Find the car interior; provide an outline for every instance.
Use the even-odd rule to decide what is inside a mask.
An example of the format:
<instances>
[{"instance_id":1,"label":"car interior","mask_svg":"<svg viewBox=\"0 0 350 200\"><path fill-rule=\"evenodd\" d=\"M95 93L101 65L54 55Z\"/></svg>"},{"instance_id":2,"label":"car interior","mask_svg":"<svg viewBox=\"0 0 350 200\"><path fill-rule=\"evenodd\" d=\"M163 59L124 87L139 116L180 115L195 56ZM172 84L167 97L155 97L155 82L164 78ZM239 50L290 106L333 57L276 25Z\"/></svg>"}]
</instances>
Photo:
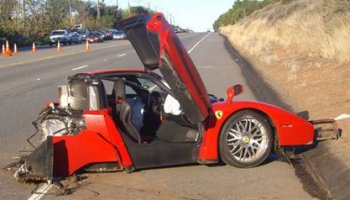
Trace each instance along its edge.
<instances>
[{"instance_id":1,"label":"car interior","mask_svg":"<svg viewBox=\"0 0 350 200\"><path fill-rule=\"evenodd\" d=\"M195 162L197 157L200 139L200 133L197 127L190 124L183 113L176 115L164 112L164 105L167 95L171 95L170 89L160 81L156 79L148 79L147 76L140 76L136 74L127 74L129 75L105 77L101 79L105 86L106 90L108 106L112 108L112 117L127 146L136 168L148 168L163 165L163 166L190 163Z\"/></svg>"},{"instance_id":2,"label":"car interior","mask_svg":"<svg viewBox=\"0 0 350 200\"><path fill-rule=\"evenodd\" d=\"M112 109L112 116L119 129L130 139L135 143L142 144L161 142L172 143L195 143L198 138L198 132L197 128L190 124L183 113L176 115L164 112L164 105L167 95L171 95L168 91L164 90L165 85L161 88L154 82L144 77L138 77L129 73L129 75L114 77L103 78L104 85L109 85L110 88L113 83L112 88L107 89L107 98L108 104Z\"/></svg>"}]
</instances>

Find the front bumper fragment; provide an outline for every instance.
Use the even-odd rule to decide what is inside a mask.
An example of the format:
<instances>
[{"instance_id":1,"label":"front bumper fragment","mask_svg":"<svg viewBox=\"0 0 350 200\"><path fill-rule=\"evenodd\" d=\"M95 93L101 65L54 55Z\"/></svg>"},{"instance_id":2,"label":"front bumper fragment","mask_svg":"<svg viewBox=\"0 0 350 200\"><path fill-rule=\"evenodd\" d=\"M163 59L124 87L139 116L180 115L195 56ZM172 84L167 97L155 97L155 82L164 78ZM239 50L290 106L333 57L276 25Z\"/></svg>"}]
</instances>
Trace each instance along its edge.
<instances>
[{"instance_id":1,"label":"front bumper fragment","mask_svg":"<svg viewBox=\"0 0 350 200\"><path fill-rule=\"evenodd\" d=\"M46 141L45 141L38 147L29 155L24 158L24 163L20 167L15 173L15 178L20 181L28 182L33 181L41 181L52 182L53 178L53 156L54 151L52 139L52 136L48 136Z\"/></svg>"},{"instance_id":2,"label":"front bumper fragment","mask_svg":"<svg viewBox=\"0 0 350 200\"><path fill-rule=\"evenodd\" d=\"M318 120L313 120L309 121L310 123L314 125L315 132L317 141L332 140L336 140L340 138L341 136L341 131L338 126L336 120L332 119L320 119Z\"/></svg>"}]
</instances>

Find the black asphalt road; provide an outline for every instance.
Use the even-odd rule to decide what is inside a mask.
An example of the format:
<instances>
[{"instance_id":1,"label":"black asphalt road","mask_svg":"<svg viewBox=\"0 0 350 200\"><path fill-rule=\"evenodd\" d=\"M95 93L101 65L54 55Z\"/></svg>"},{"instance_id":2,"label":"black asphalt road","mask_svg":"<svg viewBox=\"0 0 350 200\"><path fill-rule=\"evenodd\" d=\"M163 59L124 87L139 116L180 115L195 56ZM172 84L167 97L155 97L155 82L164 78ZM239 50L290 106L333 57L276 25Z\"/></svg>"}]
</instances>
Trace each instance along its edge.
<instances>
[{"instance_id":1,"label":"black asphalt road","mask_svg":"<svg viewBox=\"0 0 350 200\"><path fill-rule=\"evenodd\" d=\"M210 167L197 165L139 171L131 174L121 173L97 174L89 174L87 180L89 184L83 186L71 195L62 197L50 195L56 191L52 188L47 194L32 196L35 185L18 184L13 178L11 174L5 171L0 171L0 199L63 199L203 199L313 199L310 195L303 190L303 185L295 175L293 168L285 162L272 159L273 161L252 169L239 169L228 166L220 166ZM9 162L23 150L30 149L25 139L33 133L34 129L31 124L44 104L58 97L57 86L66 83L67 76L80 72L114 68L141 68L141 63L128 41L110 41L103 44L94 44L88 52L83 51L84 45L64 46L61 52L57 53L54 48L43 49L34 54L29 51L20 53L10 58L0 57L0 167ZM179 35L201 74L209 92L225 98L226 87L238 83L243 84L246 88L245 93L238 98L243 99L255 100L254 95L248 87L239 67L224 48L224 39L216 33L194 33Z\"/></svg>"}]
</instances>

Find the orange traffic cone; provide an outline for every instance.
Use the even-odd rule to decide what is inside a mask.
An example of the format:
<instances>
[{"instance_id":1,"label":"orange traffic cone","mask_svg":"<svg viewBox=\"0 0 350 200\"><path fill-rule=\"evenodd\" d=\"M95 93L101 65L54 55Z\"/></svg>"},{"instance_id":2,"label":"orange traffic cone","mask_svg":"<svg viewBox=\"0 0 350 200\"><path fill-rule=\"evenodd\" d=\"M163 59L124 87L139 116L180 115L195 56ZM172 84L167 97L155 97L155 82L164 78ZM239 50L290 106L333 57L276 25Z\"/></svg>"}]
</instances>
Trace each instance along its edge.
<instances>
[{"instance_id":1,"label":"orange traffic cone","mask_svg":"<svg viewBox=\"0 0 350 200\"><path fill-rule=\"evenodd\" d=\"M60 52L61 50L60 40L59 42L58 40L57 47L57 52Z\"/></svg>"},{"instance_id":2,"label":"orange traffic cone","mask_svg":"<svg viewBox=\"0 0 350 200\"><path fill-rule=\"evenodd\" d=\"M90 49L88 40L86 40L85 51L89 51Z\"/></svg>"},{"instance_id":3,"label":"orange traffic cone","mask_svg":"<svg viewBox=\"0 0 350 200\"><path fill-rule=\"evenodd\" d=\"M35 42L33 42L32 47L32 53L36 53L37 49L36 51L36 47Z\"/></svg>"},{"instance_id":4,"label":"orange traffic cone","mask_svg":"<svg viewBox=\"0 0 350 200\"><path fill-rule=\"evenodd\" d=\"M5 55L5 46L6 45L2 44L2 54Z\"/></svg>"},{"instance_id":5,"label":"orange traffic cone","mask_svg":"<svg viewBox=\"0 0 350 200\"><path fill-rule=\"evenodd\" d=\"M12 53L10 49L9 43L7 39L6 42L6 44L5 49L6 47L6 52Z\"/></svg>"},{"instance_id":6,"label":"orange traffic cone","mask_svg":"<svg viewBox=\"0 0 350 200\"><path fill-rule=\"evenodd\" d=\"M5 50L5 54L4 55L5 57L12 56L12 53L9 47L9 43L7 39L6 41Z\"/></svg>"},{"instance_id":7,"label":"orange traffic cone","mask_svg":"<svg viewBox=\"0 0 350 200\"><path fill-rule=\"evenodd\" d=\"M7 39L5 44L7 45L5 45L6 51L9 51L9 43Z\"/></svg>"},{"instance_id":8,"label":"orange traffic cone","mask_svg":"<svg viewBox=\"0 0 350 200\"><path fill-rule=\"evenodd\" d=\"M17 53L17 46L15 42L14 45L14 53Z\"/></svg>"}]
</instances>

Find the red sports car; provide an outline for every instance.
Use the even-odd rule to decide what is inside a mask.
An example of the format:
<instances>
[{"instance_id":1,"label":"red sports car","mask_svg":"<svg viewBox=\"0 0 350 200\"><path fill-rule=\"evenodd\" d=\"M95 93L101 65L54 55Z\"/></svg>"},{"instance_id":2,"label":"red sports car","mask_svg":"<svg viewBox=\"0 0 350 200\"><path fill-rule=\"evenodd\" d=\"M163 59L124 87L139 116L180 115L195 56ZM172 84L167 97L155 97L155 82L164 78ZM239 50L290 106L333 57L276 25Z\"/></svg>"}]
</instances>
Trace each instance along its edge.
<instances>
[{"instance_id":1,"label":"red sports car","mask_svg":"<svg viewBox=\"0 0 350 200\"><path fill-rule=\"evenodd\" d=\"M16 173L16 178L52 180L56 177L67 177L82 169L89 171L104 171L125 170L129 172L140 169L195 163L206 164L217 163L220 159L230 165L244 168L257 166L265 160L271 151L285 147L299 145L309 145L313 143L314 129L312 124L300 117L274 106L258 102L235 101L234 97L243 92L242 85L228 86L226 99L221 99L207 93L206 89L199 74L190 57L177 36L172 30L162 14L158 13L152 17L144 16L136 16L122 21L121 26L144 65L145 70L119 69L77 74L68 78L68 85L59 87L60 98L58 103L51 103L41 112L39 117L34 123L42 137L42 142L31 154L26 157L24 163ZM160 74L152 71L159 70Z\"/></svg>"}]
</instances>

